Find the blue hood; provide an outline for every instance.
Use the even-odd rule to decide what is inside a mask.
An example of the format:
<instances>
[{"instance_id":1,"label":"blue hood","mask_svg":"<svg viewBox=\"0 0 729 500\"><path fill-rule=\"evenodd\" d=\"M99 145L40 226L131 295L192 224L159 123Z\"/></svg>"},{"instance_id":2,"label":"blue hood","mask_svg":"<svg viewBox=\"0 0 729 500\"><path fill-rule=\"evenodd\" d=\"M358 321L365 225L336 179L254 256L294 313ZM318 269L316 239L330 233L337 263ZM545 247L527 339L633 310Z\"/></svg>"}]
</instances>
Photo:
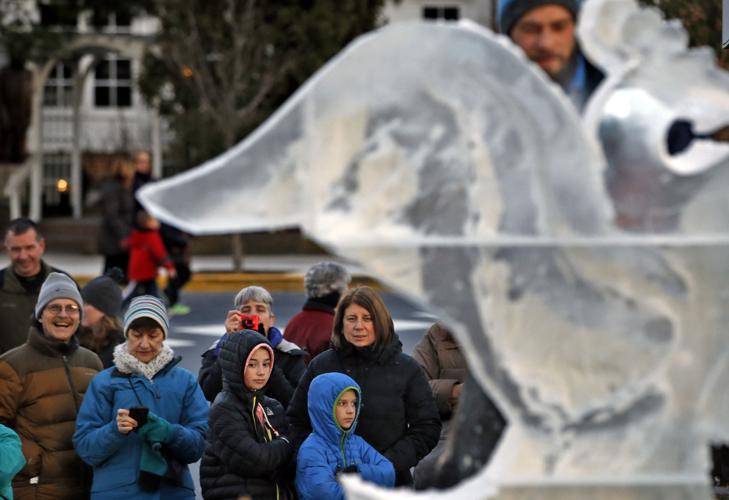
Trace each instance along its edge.
<instances>
[{"instance_id":1,"label":"blue hood","mask_svg":"<svg viewBox=\"0 0 729 500\"><path fill-rule=\"evenodd\" d=\"M339 443L343 435L349 435L354 432L360 415L361 399L361 391L359 385L350 377L344 374L332 372L320 375L314 378L311 383L308 394L308 411L314 433L319 435L330 443ZM357 408L355 418L350 429L344 430L335 422L335 406L342 393L348 390L354 390L357 394Z\"/></svg>"}]
</instances>

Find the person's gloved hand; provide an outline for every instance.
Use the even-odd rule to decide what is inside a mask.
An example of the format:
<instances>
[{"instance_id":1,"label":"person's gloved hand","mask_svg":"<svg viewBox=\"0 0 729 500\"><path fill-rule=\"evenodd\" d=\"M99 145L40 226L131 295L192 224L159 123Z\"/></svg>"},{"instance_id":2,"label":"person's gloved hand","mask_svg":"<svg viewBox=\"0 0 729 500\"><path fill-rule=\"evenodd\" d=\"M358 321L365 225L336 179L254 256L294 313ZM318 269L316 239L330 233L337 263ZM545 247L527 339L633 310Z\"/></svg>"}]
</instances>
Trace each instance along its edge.
<instances>
[{"instance_id":1,"label":"person's gloved hand","mask_svg":"<svg viewBox=\"0 0 729 500\"><path fill-rule=\"evenodd\" d=\"M336 473L357 473L359 472L357 464L353 464L343 468L337 467Z\"/></svg>"},{"instance_id":2,"label":"person's gloved hand","mask_svg":"<svg viewBox=\"0 0 729 500\"><path fill-rule=\"evenodd\" d=\"M151 443L166 443L170 437L171 431L171 425L168 421L152 412L149 412L148 416L147 423L139 429L139 434L147 441Z\"/></svg>"},{"instance_id":3,"label":"person's gloved hand","mask_svg":"<svg viewBox=\"0 0 729 500\"><path fill-rule=\"evenodd\" d=\"M274 348L280 344L283 339L283 335L281 331L275 326L271 326L268 331L267 337L269 341Z\"/></svg>"}]
</instances>

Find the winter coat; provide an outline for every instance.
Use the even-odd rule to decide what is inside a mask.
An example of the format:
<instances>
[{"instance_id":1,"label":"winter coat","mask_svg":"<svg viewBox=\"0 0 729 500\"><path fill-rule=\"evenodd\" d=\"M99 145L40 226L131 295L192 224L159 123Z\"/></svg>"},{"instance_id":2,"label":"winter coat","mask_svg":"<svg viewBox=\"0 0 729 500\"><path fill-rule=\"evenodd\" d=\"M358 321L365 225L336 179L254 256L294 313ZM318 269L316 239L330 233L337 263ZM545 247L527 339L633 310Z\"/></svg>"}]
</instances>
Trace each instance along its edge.
<instances>
[{"instance_id":1,"label":"winter coat","mask_svg":"<svg viewBox=\"0 0 729 500\"><path fill-rule=\"evenodd\" d=\"M355 466L363 479L384 486L393 486L395 481L395 471L392 463L379 453L361 437L354 434L362 398L359 386L349 377L340 373L328 373L320 375L313 380L308 395L308 411L313 430L303 443L298 453L296 475L296 485L300 500L317 500L321 499L344 500L344 493L336 478L337 472L348 467ZM346 390L354 390L357 394L357 416L349 429L343 429L334 419L337 402Z\"/></svg>"},{"instance_id":2,"label":"winter coat","mask_svg":"<svg viewBox=\"0 0 729 500\"><path fill-rule=\"evenodd\" d=\"M127 240L130 254L127 276L130 281L151 281L156 279L159 267L164 267L169 270L173 270L174 266L168 255L166 250L163 244L158 230L145 230L133 229L131 234Z\"/></svg>"},{"instance_id":3,"label":"winter coat","mask_svg":"<svg viewBox=\"0 0 729 500\"><path fill-rule=\"evenodd\" d=\"M248 357L256 347L262 344L270 345L264 337L250 331L247 335L230 335L222 342L219 359L223 378L223 391L216 399L210 410L208 435L200 469L202 491L205 499L232 499L247 495L257 500L293 498L290 469L293 449L288 440L282 437L289 434L283 408L280 403L265 396L265 389L253 391L244 386L242 367L246 366Z\"/></svg>"},{"instance_id":4,"label":"winter coat","mask_svg":"<svg viewBox=\"0 0 729 500\"><path fill-rule=\"evenodd\" d=\"M195 463L202 455L207 427L208 406L192 373L185 369L177 366L181 358L177 356L152 377L152 381L137 373L126 374L113 367L104 370L92 381L79 414L73 439L74 446L83 460L93 467L93 479L92 498L147 499L195 498L194 484L187 464ZM143 406L172 424L170 440L163 445L162 452L168 463L168 473L157 491L151 492L140 490L138 480L143 439L136 431L125 435L118 431L116 418L118 409Z\"/></svg>"},{"instance_id":5,"label":"winter coat","mask_svg":"<svg viewBox=\"0 0 729 500\"><path fill-rule=\"evenodd\" d=\"M11 482L14 476L22 469L26 462L22 452L22 444L20 438L12 429L0 424L0 499L5 500L12 500L13 496Z\"/></svg>"},{"instance_id":6,"label":"winter coat","mask_svg":"<svg viewBox=\"0 0 729 500\"><path fill-rule=\"evenodd\" d=\"M331 307L315 300L309 299L304 305L301 311L294 316L287 324L284 335L286 339L296 344L305 350L308 354L305 359L306 365L316 356L329 348L333 325L335 310Z\"/></svg>"},{"instance_id":7,"label":"winter coat","mask_svg":"<svg viewBox=\"0 0 729 500\"><path fill-rule=\"evenodd\" d=\"M25 344L0 356L0 422L14 429L21 439L27 464L16 476L13 482L16 500L43 498L66 499L72 500L87 498L91 477L73 448L72 441L76 418L84 394L92 378L103 368L97 355L80 346L75 336L66 344L44 336L36 326L32 326Z\"/></svg>"},{"instance_id":8,"label":"winter coat","mask_svg":"<svg viewBox=\"0 0 729 500\"><path fill-rule=\"evenodd\" d=\"M0 354L19 346L26 342L40 288L50 272L63 272L41 261L41 270L38 276L33 279L33 285L27 290L10 266L0 270Z\"/></svg>"},{"instance_id":9,"label":"winter coat","mask_svg":"<svg viewBox=\"0 0 729 500\"><path fill-rule=\"evenodd\" d=\"M291 342L284 340L274 349L275 355L274 368L270 378L266 393L270 397L277 400L286 408L292 398L294 391L306 368L304 361L305 352ZM222 389L223 385L221 368L218 362L218 353L223 340L230 335L226 333L207 350L202 356L202 362L198 377L199 383L207 400L213 402Z\"/></svg>"},{"instance_id":10,"label":"winter coat","mask_svg":"<svg viewBox=\"0 0 729 500\"><path fill-rule=\"evenodd\" d=\"M402 345L396 334L388 344L379 350L371 348L357 348L343 339L341 347L326 351L312 360L300 382L287 411L292 430L292 441L296 448L312 430L307 409L307 395L312 378L323 373L336 372L345 373L354 379L361 388L364 399L358 424L357 433L393 463L397 474L396 485L404 485L412 483L410 469L438 443L441 425L437 409L429 386L421 368L414 359L401 351Z\"/></svg>"},{"instance_id":11,"label":"winter coat","mask_svg":"<svg viewBox=\"0 0 729 500\"><path fill-rule=\"evenodd\" d=\"M127 251L122 246L122 241L129 237L132 228L133 210L134 205L132 195L129 190L125 188L121 181L115 178L108 178L100 185L102 221L98 237L98 250L101 255L118 255Z\"/></svg>"},{"instance_id":12,"label":"winter coat","mask_svg":"<svg viewBox=\"0 0 729 500\"><path fill-rule=\"evenodd\" d=\"M414 348L413 357L421 366L426 374L442 420L446 420L451 417L453 409L449 402L453 386L458 383L463 383L467 374L467 363L457 343L447 330L435 323L426 333Z\"/></svg>"}]
</instances>

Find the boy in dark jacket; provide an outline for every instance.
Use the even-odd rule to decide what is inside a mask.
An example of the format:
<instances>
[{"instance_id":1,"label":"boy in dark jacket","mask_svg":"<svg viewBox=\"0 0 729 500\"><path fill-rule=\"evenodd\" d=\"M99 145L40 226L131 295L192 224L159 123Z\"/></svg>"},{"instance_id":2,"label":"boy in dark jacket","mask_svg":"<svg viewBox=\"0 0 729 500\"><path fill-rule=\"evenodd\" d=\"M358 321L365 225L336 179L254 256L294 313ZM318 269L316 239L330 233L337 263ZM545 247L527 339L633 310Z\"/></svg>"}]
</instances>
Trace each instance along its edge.
<instances>
[{"instance_id":1,"label":"boy in dark jacket","mask_svg":"<svg viewBox=\"0 0 729 500\"><path fill-rule=\"evenodd\" d=\"M344 492L336 477L338 472L347 473L358 473L366 480L383 486L392 487L395 482L395 471L392 463L379 453L361 437L354 434L361 401L360 389L357 383L347 375L339 373L326 373L313 378L308 395L308 410L313 430L299 450L297 462L296 485L300 500L316 500L320 499L345 500Z\"/></svg>"},{"instance_id":2,"label":"boy in dark jacket","mask_svg":"<svg viewBox=\"0 0 729 500\"><path fill-rule=\"evenodd\" d=\"M208 433L200 470L202 492L205 499L228 499L248 496L255 499L274 499L285 500L294 498L288 472L294 450L285 436L288 430L283 407L277 401L265 396L265 392L274 362L273 349L268 341L257 332L245 331L238 335L230 335L222 342L218 361L221 367L223 379L223 390L210 409Z\"/></svg>"}]
</instances>

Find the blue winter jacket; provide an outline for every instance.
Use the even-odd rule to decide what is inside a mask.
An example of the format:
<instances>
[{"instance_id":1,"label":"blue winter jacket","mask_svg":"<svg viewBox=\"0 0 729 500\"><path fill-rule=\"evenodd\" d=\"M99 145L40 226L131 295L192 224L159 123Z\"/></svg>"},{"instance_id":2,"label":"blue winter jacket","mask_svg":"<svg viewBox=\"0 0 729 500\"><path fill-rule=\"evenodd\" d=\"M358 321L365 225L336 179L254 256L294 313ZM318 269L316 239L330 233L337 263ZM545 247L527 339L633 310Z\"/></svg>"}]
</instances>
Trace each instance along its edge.
<instances>
[{"instance_id":1,"label":"blue winter jacket","mask_svg":"<svg viewBox=\"0 0 729 500\"><path fill-rule=\"evenodd\" d=\"M26 462L22 449L21 441L17 434L11 429L1 424L0 425L0 499L4 499L12 500L13 496L11 482L14 476L22 469Z\"/></svg>"},{"instance_id":2,"label":"blue winter jacket","mask_svg":"<svg viewBox=\"0 0 729 500\"><path fill-rule=\"evenodd\" d=\"M207 427L208 405L193 374L186 369L174 366L181 361L179 357L169 363L150 380L138 374L125 375L113 367L104 370L93 379L86 393L78 415L73 440L75 448L81 458L93 467L92 498L105 499L195 499L193 481L187 465L200 459L204 449ZM118 432L116 418L118 409L143 406L172 424L170 438L162 450L168 461L168 476L173 474L177 477L164 480L157 491L149 492L141 490L138 485L139 470L143 439L136 431L125 435Z\"/></svg>"},{"instance_id":3,"label":"blue winter jacket","mask_svg":"<svg viewBox=\"0 0 729 500\"><path fill-rule=\"evenodd\" d=\"M355 465L363 479L384 486L392 487L395 482L395 471L391 462L377 451L362 438L354 433L360 413L361 399L360 387L353 379L343 373L326 373L313 378L308 395L308 410L313 430L303 443L299 451L297 461L296 486L300 500L344 499L344 492L336 477L337 471ZM339 399L348 390L354 390L357 394L357 414L349 430L342 429L335 420L335 408Z\"/></svg>"}]
</instances>

